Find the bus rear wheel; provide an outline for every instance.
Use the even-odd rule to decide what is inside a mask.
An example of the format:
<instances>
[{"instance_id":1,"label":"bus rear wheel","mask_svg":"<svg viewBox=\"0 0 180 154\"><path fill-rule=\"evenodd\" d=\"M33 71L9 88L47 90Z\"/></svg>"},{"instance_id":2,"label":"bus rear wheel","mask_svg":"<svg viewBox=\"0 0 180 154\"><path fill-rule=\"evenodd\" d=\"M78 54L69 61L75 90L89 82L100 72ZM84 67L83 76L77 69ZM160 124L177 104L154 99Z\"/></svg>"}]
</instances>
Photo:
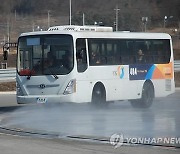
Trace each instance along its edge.
<instances>
[{"instance_id":1,"label":"bus rear wheel","mask_svg":"<svg viewBox=\"0 0 180 154\"><path fill-rule=\"evenodd\" d=\"M150 82L145 82L144 87L143 85L142 95L141 99L133 100L131 100L131 105L136 108L147 108L151 107L152 104L154 99L154 88L152 83Z\"/></svg>"},{"instance_id":2,"label":"bus rear wheel","mask_svg":"<svg viewBox=\"0 0 180 154\"><path fill-rule=\"evenodd\" d=\"M96 84L93 90L92 95L92 102L91 102L93 106L102 107L106 106L107 105L106 98L106 94L104 86L102 84L98 83L99 84Z\"/></svg>"}]
</instances>

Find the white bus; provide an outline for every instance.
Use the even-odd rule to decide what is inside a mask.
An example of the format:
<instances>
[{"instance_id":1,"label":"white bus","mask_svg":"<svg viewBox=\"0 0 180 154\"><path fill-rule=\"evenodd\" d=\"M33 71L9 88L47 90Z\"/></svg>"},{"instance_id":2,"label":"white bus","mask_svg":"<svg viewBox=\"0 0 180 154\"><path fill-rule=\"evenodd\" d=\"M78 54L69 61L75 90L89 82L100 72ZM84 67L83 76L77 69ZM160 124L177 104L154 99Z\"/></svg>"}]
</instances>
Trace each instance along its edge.
<instances>
[{"instance_id":1,"label":"white bus","mask_svg":"<svg viewBox=\"0 0 180 154\"><path fill-rule=\"evenodd\" d=\"M75 103L91 102L94 104L106 104L107 102L121 100L129 100L133 107L150 107L153 101L154 97L164 97L170 95L175 91L174 76L174 65L172 43L171 37L167 34L161 33L113 32L111 27L79 26L55 26L57 27L52 27L47 31L43 31L23 33L18 40L17 63L17 101L19 104L26 103L32 103L77 102Z\"/></svg>"}]
</instances>

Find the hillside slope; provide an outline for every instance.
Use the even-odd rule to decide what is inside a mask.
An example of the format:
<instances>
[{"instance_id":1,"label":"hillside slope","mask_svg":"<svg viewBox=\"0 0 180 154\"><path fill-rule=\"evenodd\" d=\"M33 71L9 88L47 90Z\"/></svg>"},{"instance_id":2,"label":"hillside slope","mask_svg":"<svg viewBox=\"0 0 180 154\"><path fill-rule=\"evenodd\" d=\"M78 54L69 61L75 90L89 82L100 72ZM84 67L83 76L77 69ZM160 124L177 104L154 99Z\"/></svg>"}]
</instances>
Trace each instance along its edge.
<instances>
[{"instance_id":1,"label":"hillside slope","mask_svg":"<svg viewBox=\"0 0 180 154\"><path fill-rule=\"evenodd\" d=\"M72 11L74 22L75 24L79 24L78 18L82 18L82 13L86 13L86 18L87 24L91 24L95 20L101 20L107 25L112 25L115 17L115 13L114 9L117 5L120 9L119 14L120 24L120 28L131 28L138 29L141 21L141 17L145 16L149 17L149 21L151 22L151 26L156 25L161 23L162 24L164 16L173 16L173 20L176 21L180 20L180 0L170 0L172 1L166 0L111 0L113 1L105 0L72 0ZM69 12L69 0L50 0L52 1L44 0L0 0L0 13L5 15L12 14L16 13L17 15L26 16L38 16L42 15L47 16L47 12L49 9L51 16L55 17L60 16L68 16ZM135 27L129 26L133 23Z\"/></svg>"}]
</instances>

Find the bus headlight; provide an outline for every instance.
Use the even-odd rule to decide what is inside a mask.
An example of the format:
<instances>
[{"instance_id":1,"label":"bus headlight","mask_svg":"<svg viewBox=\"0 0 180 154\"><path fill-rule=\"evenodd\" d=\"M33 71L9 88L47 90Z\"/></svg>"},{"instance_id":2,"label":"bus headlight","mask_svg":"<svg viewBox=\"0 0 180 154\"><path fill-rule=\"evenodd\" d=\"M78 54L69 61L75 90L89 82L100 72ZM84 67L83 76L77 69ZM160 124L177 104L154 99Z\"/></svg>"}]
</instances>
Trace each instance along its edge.
<instances>
[{"instance_id":1,"label":"bus headlight","mask_svg":"<svg viewBox=\"0 0 180 154\"><path fill-rule=\"evenodd\" d=\"M76 92L76 79L74 79L70 81L65 89L64 94L63 92L64 95L71 94Z\"/></svg>"}]
</instances>

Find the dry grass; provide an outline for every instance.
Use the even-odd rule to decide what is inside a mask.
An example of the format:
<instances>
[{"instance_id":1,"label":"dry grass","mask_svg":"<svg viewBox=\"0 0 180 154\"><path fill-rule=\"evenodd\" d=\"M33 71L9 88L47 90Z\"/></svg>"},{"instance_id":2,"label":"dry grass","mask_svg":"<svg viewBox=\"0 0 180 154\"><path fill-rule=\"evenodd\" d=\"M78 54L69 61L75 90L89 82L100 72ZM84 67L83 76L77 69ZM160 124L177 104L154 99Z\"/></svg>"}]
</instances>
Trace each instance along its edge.
<instances>
[{"instance_id":1,"label":"dry grass","mask_svg":"<svg viewBox=\"0 0 180 154\"><path fill-rule=\"evenodd\" d=\"M16 83L14 82L2 82L4 83L0 83L0 91L15 91L16 89Z\"/></svg>"},{"instance_id":2,"label":"dry grass","mask_svg":"<svg viewBox=\"0 0 180 154\"><path fill-rule=\"evenodd\" d=\"M175 83L176 87L180 87L180 72L175 72Z\"/></svg>"},{"instance_id":3,"label":"dry grass","mask_svg":"<svg viewBox=\"0 0 180 154\"><path fill-rule=\"evenodd\" d=\"M8 65L6 66L11 67L16 67L16 53L12 54L10 54L8 55L8 59L9 60L5 61L3 60L3 56L0 52L0 63L4 63L7 62Z\"/></svg>"},{"instance_id":4,"label":"dry grass","mask_svg":"<svg viewBox=\"0 0 180 154\"><path fill-rule=\"evenodd\" d=\"M180 60L180 49L174 49L174 59L176 60Z\"/></svg>"}]
</instances>

